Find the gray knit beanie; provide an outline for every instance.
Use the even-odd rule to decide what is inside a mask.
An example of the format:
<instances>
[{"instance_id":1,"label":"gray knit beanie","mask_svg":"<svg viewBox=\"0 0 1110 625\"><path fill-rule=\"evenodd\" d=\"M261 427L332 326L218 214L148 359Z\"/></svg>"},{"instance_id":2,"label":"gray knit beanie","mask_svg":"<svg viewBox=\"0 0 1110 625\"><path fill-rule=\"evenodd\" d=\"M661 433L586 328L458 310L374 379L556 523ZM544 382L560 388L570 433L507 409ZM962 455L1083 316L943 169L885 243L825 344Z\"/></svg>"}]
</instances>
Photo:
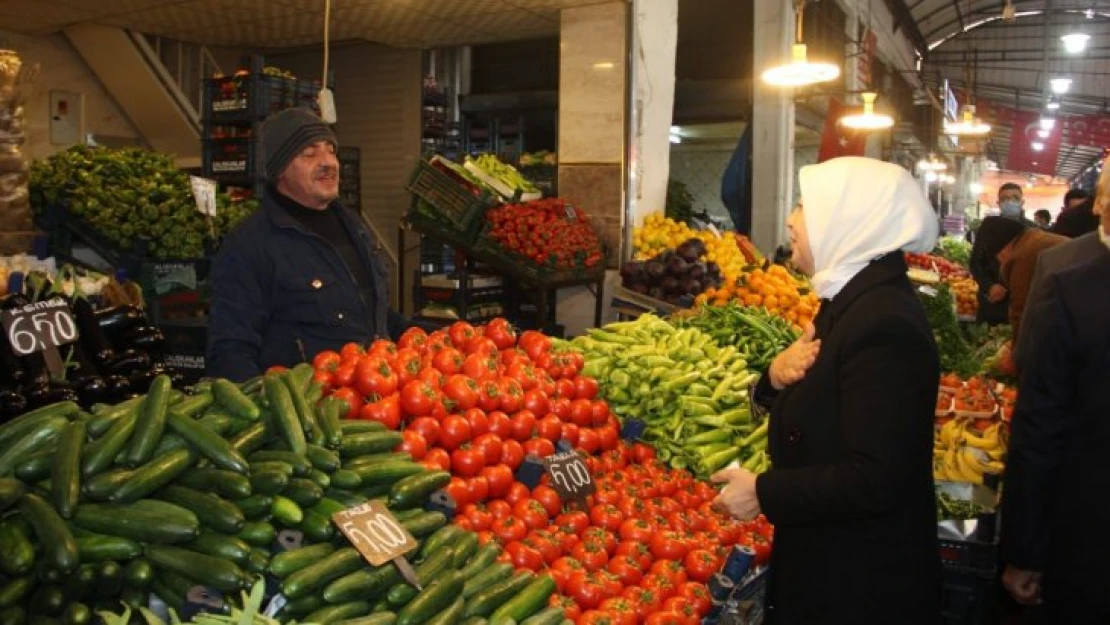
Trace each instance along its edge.
<instances>
[{"instance_id":1,"label":"gray knit beanie","mask_svg":"<svg viewBox=\"0 0 1110 625\"><path fill-rule=\"evenodd\" d=\"M265 176L270 181L275 183L286 167L305 147L322 140L338 146L337 138L329 126L319 117L308 108L290 108L277 113L266 119L261 128L262 150L265 161Z\"/></svg>"}]
</instances>

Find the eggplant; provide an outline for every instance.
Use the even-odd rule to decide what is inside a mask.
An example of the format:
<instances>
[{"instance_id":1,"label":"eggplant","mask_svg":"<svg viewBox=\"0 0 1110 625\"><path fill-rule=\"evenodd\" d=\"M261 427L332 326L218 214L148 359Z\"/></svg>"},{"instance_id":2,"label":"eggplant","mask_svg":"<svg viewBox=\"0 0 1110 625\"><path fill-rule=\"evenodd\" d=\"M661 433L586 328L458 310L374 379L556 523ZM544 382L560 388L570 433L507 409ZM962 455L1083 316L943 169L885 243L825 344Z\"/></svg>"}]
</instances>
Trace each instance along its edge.
<instances>
[{"instance_id":1,"label":"eggplant","mask_svg":"<svg viewBox=\"0 0 1110 625\"><path fill-rule=\"evenodd\" d=\"M127 376L131 386L134 391L140 393L146 393L155 377L166 372L164 367L160 362L145 369L134 372Z\"/></svg>"},{"instance_id":2,"label":"eggplant","mask_svg":"<svg viewBox=\"0 0 1110 625\"><path fill-rule=\"evenodd\" d=\"M86 352L98 365L103 365L112 359L114 352L92 306L86 298L77 297L71 304L80 334L80 342Z\"/></svg>"},{"instance_id":3,"label":"eggplant","mask_svg":"<svg viewBox=\"0 0 1110 625\"><path fill-rule=\"evenodd\" d=\"M12 350L6 339L0 341L0 379L0 381L10 383L14 387L18 387L22 385L26 378L26 374L19 359Z\"/></svg>"},{"instance_id":4,"label":"eggplant","mask_svg":"<svg viewBox=\"0 0 1110 625\"><path fill-rule=\"evenodd\" d=\"M129 349L134 349L150 353L160 353L164 342L164 336L161 330L154 326L143 325L128 330L119 335L118 344Z\"/></svg>"},{"instance_id":5,"label":"eggplant","mask_svg":"<svg viewBox=\"0 0 1110 625\"><path fill-rule=\"evenodd\" d=\"M673 256L666 262L666 270L671 276L680 277L685 274L689 266L689 264L679 256Z\"/></svg>"},{"instance_id":6,"label":"eggplant","mask_svg":"<svg viewBox=\"0 0 1110 625\"><path fill-rule=\"evenodd\" d=\"M124 305L98 311L95 313L98 324L104 333L110 337L146 322L146 317L142 310L134 306Z\"/></svg>"},{"instance_id":7,"label":"eggplant","mask_svg":"<svg viewBox=\"0 0 1110 625\"><path fill-rule=\"evenodd\" d=\"M27 411L28 405L27 399L21 394L11 389L2 389L0 392L0 420L5 422L23 414Z\"/></svg>"},{"instance_id":8,"label":"eggplant","mask_svg":"<svg viewBox=\"0 0 1110 625\"><path fill-rule=\"evenodd\" d=\"M65 401L79 402L79 398L77 392L67 384L53 384L36 387L30 390L27 394L29 407L39 407Z\"/></svg>"},{"instance_id":9,"label":"eggplant","mask_svg":"<svg viewBox=\"0 0 1110 625\"><path fill-rule=\"evenodd\" d=\"M663 262L656 260L646 262L645 266L646 272L649 279L653 282L663 278L666 273L666 267Z\"/></svg>"},{"instance_id":10,"label":"eggplant","mask_svg":"<svg viewBox=\"0 0 1110 625\"><path fill-rule=\"evenodd\" d=\"M107 369L110 373L124 376L128 376L134 373L150 369L151 365L151 361L150 357L147 353L133 349L128 349L116 355L114 359L108 364Z\"/></svg>"},{"instance_id":11,"label":"eggplant","mask_svg":"<svg viewBox=\"0 0 1110 625\"><path fill-rule=\"evenodd\" d=\"M661 282L660 286L664 292L669 293L674 293L680 288L680 284L677 278L671 277L667 277Z\"/></svg>"},{"instance_id":12,"label":"eggplant","mask_svg":"<svg viewBox=\"0 0 1110 625\"><path fill-rule=\"evenodd\" d=\"M109 403L116 403L121 402L128 398L132 393L132 388L128 378L120 375L110 375L102 378L106 386L109 399Z\"/></svg>"},{"instance_id":13,"label":"eggplant","mask_svg":"<svg viewBox=\"0 0 1110 625\"><path fill-rule=\"evenodd\" d=\"M110 401L111 397L108 385L102 377L98 375L91 375L74 382L73 386L77 393L80 400L80 404L87 407L99 403L104 403Z\"/></svg>"}]
</instances>

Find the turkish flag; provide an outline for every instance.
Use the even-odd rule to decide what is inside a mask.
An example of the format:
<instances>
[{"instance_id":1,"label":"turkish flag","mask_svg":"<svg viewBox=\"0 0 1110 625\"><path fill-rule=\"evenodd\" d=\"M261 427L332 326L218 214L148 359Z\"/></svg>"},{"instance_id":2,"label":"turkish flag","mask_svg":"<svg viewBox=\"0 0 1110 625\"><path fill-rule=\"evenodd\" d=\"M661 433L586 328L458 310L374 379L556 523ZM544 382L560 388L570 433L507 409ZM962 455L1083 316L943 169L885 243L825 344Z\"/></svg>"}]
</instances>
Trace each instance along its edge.
<instances>
[{"instance_id":1,"label":"turkish flag","mask_svg":"<svg viewBox=\"0 0 1110 625\"><path fill-rule=\"evenodd\" d=\"M1068 134L1068 143L1075 145L1081 145L1097 147L1103 147L1110 146L1110 117L1102 115L1086 115L1069 117L1065 122Z\"/></svg>"},{"instance_id":2,"label":"turkish flag","mask_svg":"<svg viewBox=\"0 0 1110 625\"><path fill-rule=\"evenodd\" d=\"M1059 120L1044 138L1040 136L1040 113L1027 111L1014 111L1007 164L1007 168L1011 170L1049 175L1055 175L1057 160L1063 133L1063 124ZM1033 143L1040 143L1044 149L1034 150Z\"/></svg>"},{"instance_id":3,"label":"turkish flag","mask_svg":"<svg viewBox=\"0 0 1110 625\"><path fill-rule=\"evenodd\" d=\"M865 153L867 134L840 126L839 120L846 110L837 98L829 97L828 111L818 155L818 163L834 158L844 156L863 156Z\"/></svg>"}]
</instances>

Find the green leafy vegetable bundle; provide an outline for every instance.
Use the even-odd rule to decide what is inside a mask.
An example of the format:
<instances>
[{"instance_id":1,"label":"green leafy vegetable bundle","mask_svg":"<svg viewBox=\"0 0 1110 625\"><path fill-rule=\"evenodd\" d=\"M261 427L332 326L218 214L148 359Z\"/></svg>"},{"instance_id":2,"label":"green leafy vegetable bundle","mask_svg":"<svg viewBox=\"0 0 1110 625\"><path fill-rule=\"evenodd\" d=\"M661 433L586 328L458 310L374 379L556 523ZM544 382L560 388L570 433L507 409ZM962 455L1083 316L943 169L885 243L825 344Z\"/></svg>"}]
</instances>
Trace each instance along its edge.
<instances>
[{"instance_id":1,"label":"green leafy vegetable bundle","mask_svg":"<svg viewBox=\"0 0 1110 625\"><path fill-rule=\"evenodd\" d=\"M696 328L708 334L721 346L734 346L748 363L748 368L762 373L766 371L775 356L798 338L799 334L786 319L763 308L745 307L733 301L723 306L701 306L694 315L678 318L674 321L678 326Z\"/></svg>"}]
</instances>

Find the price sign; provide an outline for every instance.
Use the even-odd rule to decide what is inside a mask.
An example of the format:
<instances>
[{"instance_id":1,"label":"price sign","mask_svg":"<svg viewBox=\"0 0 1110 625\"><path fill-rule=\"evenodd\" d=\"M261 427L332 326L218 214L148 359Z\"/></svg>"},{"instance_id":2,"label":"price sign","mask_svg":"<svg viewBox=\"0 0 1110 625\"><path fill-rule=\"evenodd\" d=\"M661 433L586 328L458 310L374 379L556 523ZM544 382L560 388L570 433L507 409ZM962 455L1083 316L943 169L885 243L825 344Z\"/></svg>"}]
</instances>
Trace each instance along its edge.
<instances>
[{"instance_id":1,"label":"price sign","mask_svg":"<svg viewBox=\"0 0 1110 625\"><path fill-rule=\"evenodd\" d=\"M550 483L563 501L576 500L581 500L596 492L596 485L585 464L583 457L576 452L570 451L552 455L544 459L544 467L550 479Z\"/></svg>"},{"instance_id":2,"label":"price sign","mask_svg":"<svg viewBox=\"0 0 1110 625\"><path fill-rule=\"evenodd\" d=\"M217 205L216 199L217 193L217 185L216 181L210 179L194 176L190 176L192 191L198 212L209 217L216 217Z\"/></svg>"},{"instance_id":3,"label":"price sign","mask_svg":"<svg viewBox=\"0 0 1110 625\"><path fill-rule=\"evenodd\" d=\"M59 297L50 300L3 311L0 320L7 335L8 341L16 355L23 356L68 344L78 340L78 330L73 314L67 302Z\"/></svg>"},{"instance_id":4,"label":"price sign","mask_svg":"<svg viewBox=\"0 0 1110 625\"><path fill-rule=\"evenodd\" d=\"M374 566L378 566L402 556L418 546L412 535L402 526L385 506L377 501L371 501L334 514L332 518L337 527L344 533L355 548Z\"/></svg>"}]
</instances>

